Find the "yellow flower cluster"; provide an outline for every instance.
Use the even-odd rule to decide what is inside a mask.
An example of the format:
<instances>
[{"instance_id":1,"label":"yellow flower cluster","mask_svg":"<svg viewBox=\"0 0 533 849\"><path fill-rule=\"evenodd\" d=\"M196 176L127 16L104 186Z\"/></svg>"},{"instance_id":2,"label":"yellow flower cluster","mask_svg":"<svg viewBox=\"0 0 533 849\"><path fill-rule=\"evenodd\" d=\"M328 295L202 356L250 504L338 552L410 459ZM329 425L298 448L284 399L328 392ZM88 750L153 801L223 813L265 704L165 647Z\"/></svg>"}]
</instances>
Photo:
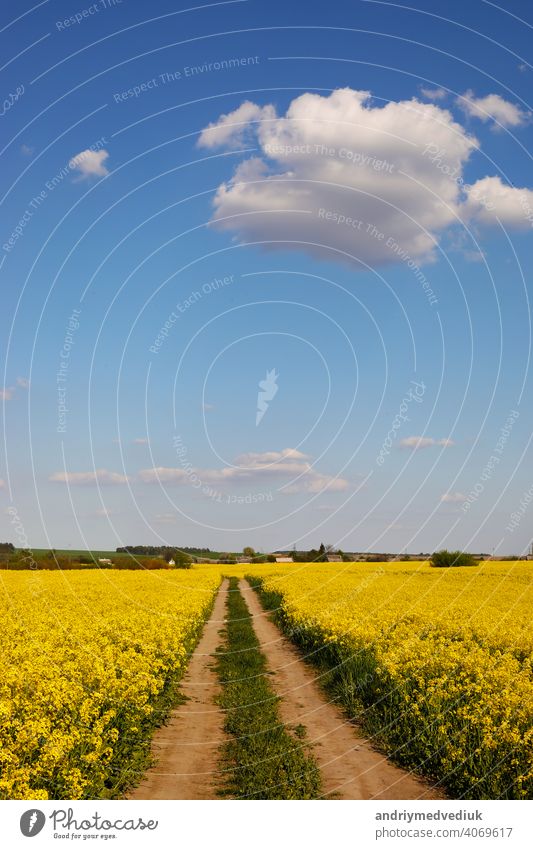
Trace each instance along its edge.
<instances>
[{"instance_id":1,"label":"yellow flower cluster","mask_svg":"<svg viewBox=\"0 0 533 849\"><path fill-rule=\"evenodd\" d=\"M439 779L452 795L470 798L524 798L532 795L533 637L531 626L533 564L522 562L488 562L469 568L434 569L424 562L375 564L296 564L254 570L262 579L263 592L270 594L270 604L278 598L282 620L294 639L330 665L335 686L345 706L392 749L401 761Z\"/></svg>"},{"instance_id":2,"label":"yellow flower cluster","mask_svg":"<svg viewBox=\"0 0 533 849\"><path fill-rule=\"evenodd\" d=\"M0 619L3 627L0 655L0 799L77 799L113 796L129 784L143 760L153 727L164 715L175 692L174 684L181 676L211 607L221 577L218 569L180 571L136 571L0 572Z\"/></svg>"}]
</instances>

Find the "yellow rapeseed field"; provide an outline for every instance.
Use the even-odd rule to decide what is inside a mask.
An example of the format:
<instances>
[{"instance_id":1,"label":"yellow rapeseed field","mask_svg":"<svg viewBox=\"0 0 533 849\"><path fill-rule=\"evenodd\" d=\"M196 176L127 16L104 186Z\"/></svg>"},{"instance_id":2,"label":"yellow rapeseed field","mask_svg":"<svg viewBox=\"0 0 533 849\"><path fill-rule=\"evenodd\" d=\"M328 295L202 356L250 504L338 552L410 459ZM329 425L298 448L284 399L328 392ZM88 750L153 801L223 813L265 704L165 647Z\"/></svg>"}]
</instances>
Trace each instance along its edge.
<instances>
[{"instance_id":1,"label":"yellow rapeseed field","mask_svg":"<svg viewBox=\"0 0 533 849\"><path fill-rule=\"evenodd\" d=\"M0 619L3 625L0 658L0 799L84 799L119 795L144 766L151 731L167 710L175 687L209 612L220 580L219 569L182 571L136 571L0 572Z\"/></svg>"},{"instance_id":2,"label":"yellow rapeseed field","mask_svg":"<svg viewBox=\"0 0 533 849\"><path fill-rule=\"evenodd\" d=\"M522 562L488 562L469 568L434 569L426 563L394 563L375 564L296 564L248 569L261 582L265 603L278 608L279 618L293 639L327 668L332 690L350 713L365 724L398 760L439 780L452 796L468 798L523 798L532 796L533 638L531 626L533 564Z\"/></svg>"}]
</instances>

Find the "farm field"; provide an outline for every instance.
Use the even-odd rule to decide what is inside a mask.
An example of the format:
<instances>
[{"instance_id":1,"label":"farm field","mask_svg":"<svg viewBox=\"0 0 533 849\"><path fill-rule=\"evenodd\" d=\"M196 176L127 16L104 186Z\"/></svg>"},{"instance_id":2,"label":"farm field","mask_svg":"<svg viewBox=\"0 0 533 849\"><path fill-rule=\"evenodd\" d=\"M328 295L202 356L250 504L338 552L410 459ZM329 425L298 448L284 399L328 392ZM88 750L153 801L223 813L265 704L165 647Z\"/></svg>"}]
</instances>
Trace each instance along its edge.
<instances>
[{"instance_id":1,"label":"farm field","mask_svg":"<svg viewBox=\"0 0 533 849\"><path fill-rule=\"evenodd\" d=\"M527 563L491 562L465 569L435 569L424 563L346 564L332 571L330 564L249 570L251 583L259 590L266 606L276 611L281 626L315 664L332 671L329 676L330 689L347 710L399 762L436 779L453 798L531 798L533 768L532 749L533 685L531 678L533 643L531 624L533 565Z\"/></svg>"},{"instance_id":2,"label":"farm field","mask_svg":"<svg viewBox=\"0 0 533 849\"><path fill-rule=\"evenodd\" d=\"M176 695L176 685L199 636L220 582L220 571L204 569L200 571L106 572L95 570L79 572L0 572L0 613L3 635L0 657L0 799L68 799L116 797L144 771L151 732L164 717Z\"/></svg>"},{"instance_id":3,"label":"farm field","mask_svg":"<svg viewBox=\"0 0 533 849\"><path fill-rule=\"evenodd\" d=\"M232 776L232 785L246 798L280 798L275 767L267 777L269 724L277 727L277 704L283 719L275 757L283 767L284 782L305 799L347 783L366 757L373 766L366 771L382 778L382 798L402 798L399 788L411 770L430 779L427 790L408 783L411 799L443 793L453 798L529 798L532 792L531 723L533 711L531 608L533 564L521 562L483 563L470 568L435 569L421 562L213 566L167 571L0 571L0 612L4 633L0 661L0 799L47 799L120 798L141 780L150 762L150 741L173 707L177 709L165 735L181 734L176 763L166 764L165 775L179 774L181 753L193 745L183 730L189 726L200 742L210 738L201 729L201 717L216 719L226 746L213 746L206 775ZM234 579L225 594L228 612L210 622L211 652L220 651L217 689L205 655L186 685L187 703L180 697L180 682L212 608L224 575ZM345 762L339 757L333 779L322 771L333 739L314 748L321 735L311 722L322 717L346 736L336 742L339 754L350 751L350 735L360 743ZM265 631L257 597L301 653L290 660L281 635ZM247 708L265 701L271 712L251 710L248 735L241 736L241 702ZM406 770L403 777L392 773L380 751ZM310 780L298 790L290 774L295 769ZM180 703L192 713L189 717L180 714ZM300 702L319 706L299 711ZM344 719L329 714L342 707ZM158 793L157 763L152 783ZM203 798L197 782L194 798ZM368 792L359 783L352 792ZM278 662L272 652L279 642ZM208 799L219 792L211 786Z\"/></svg>"}]
</instances>

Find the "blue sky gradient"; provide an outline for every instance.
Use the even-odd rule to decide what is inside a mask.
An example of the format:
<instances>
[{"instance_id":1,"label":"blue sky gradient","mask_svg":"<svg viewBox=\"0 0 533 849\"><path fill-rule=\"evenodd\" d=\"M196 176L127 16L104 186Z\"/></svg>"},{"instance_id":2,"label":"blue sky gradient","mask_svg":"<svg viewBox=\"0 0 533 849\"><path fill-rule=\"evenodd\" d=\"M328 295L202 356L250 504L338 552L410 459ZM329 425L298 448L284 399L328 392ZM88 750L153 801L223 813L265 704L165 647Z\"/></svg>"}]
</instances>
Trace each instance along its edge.
<instances>
[{"instance_id":1,"label":"blue sky gradient","mask_svg":"<svg viewBox=\"0 0 533 849\"><path fill-rule=\"evenodd\" d=\"M1 336L4 365L0 537L17 542L11 522L14 508L31 547L113 548L126 544L206 545L221 550L311 547L323 541L350 550L425 552L441 547L520 554L531 542L532 463L530 327L533 172L531 158L531 11L527 2L448 4L435 0L410 8L385 2L290 3L249 1L188 6L169 2L24 3L2 10L4 112L2 116ZM466 189L459 188L452 222L430 225L446 206L455 177L442 177L451 149L438 155L437 128L454 144L476 142L460 166L461 187L494 177L495 209L467 201ZM324 182L324 154L284 162L265 148L264 133L273 126L282 138L319 140L326 124L335 150L330 168L340 186ZM258 384L275 368L277 389L260 424L256 426ZM348 166L341 146L368 157L390 158L391 178L364 165ZM350 116L359 92L371 92L363 107L375 128L375 148ZM255 113L226 139L222 119L249 101ZM340 185L353 168L380 196L370 207L366 193ZM378 111L400 103L396 140L381 127ZM417 150L412 170L401 178L395 144ZM385 246L397 223L405 234L406 260ZM320 209L352 216L364 229L320 217ZM346 91L335 120L324 117L337 90ZM304 94L303 120L280 121ZM429 230L433 247L414 253L413 244ZM417 142L400 139L406 109L414 110L406 125ZM301 231L325 247L303 244ZM339 250L353 243L353 260ZM407 227L404 208L417 217ZM430 302L420 274L436 298Z\"/></svg>"}]
</instances>

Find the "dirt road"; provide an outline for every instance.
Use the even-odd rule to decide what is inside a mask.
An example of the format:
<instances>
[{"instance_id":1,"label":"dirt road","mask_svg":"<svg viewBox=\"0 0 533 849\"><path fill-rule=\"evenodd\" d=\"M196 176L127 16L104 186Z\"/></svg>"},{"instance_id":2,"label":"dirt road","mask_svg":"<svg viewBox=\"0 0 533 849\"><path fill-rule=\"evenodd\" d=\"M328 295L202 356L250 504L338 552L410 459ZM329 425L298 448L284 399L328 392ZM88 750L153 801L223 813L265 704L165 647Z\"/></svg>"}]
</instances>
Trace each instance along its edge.
<instances>
[{"instance_id":1,"label":"dirt road","mask_svg":"<svg viewBox=\"0 0 533 849\"><path fill-rule=\"evenodd\" d=\"M330 702L317 684L311 668L303 662L298 652L271 621L263 609L257 595L246 581L240 581L240 588L252 616L255 630L273 676L272 682L277 694L281 696L280 711L284 723L289 726L303 725L307 730L307 739L312 745L323 778L323 796L341 799L419 799L442 798L441 794L424 781L393 764L373 748L367 739L359 735L356 728L348 722L340 709Z\"/></svg>"},{"instance_id":2,"label":"dirt road","mask_svg":"<svg viewBox=\"0 0 533 849\"><path fill-rule=\"evenodd\" d=\"M322 776L322 795L327 798L346 799L430 799L443 798L442 794L420 778L394 765L348 722L340 709L330 702L317 683L311 667L304 663L295 647L281 633L262 608L258 597L246 581L241 580L239 585L253 619L253 624L272 675L272 683L281 700L279 706L282 721L289 727L304 725ZM129 799L216 799L221 776L220 748L225 738L223 727L224 716L216 701L221 688L214 666L213 654L222 642L229 582L225 580L221 586L213 609L180 687L188 700L173 711L167 724L156 731L152 743L154 766L148 770L141 784L128 795Z\"/></svg>"},{"instance_id":3,"label":"dirt road","mask_svg":"<svg viewBox=\"0 0 533 849\"><path fill-rule=\"evenodd\" d=\"M148 770L142 782L127 796L131 799L215 799L219 779L219 748L224 739L223 724L223 713L216 703L216 697L219 692L219 680L213 668L213 654L222 641L219 631L224 627L225 609L228 581L224 580L215 601L212 614L205 626L203 634L190 660L188 669L180 685L181 691L188 699L173 711L167 723L155 732L152 742L153 767Z\"/></svg>"}]
</instances>

